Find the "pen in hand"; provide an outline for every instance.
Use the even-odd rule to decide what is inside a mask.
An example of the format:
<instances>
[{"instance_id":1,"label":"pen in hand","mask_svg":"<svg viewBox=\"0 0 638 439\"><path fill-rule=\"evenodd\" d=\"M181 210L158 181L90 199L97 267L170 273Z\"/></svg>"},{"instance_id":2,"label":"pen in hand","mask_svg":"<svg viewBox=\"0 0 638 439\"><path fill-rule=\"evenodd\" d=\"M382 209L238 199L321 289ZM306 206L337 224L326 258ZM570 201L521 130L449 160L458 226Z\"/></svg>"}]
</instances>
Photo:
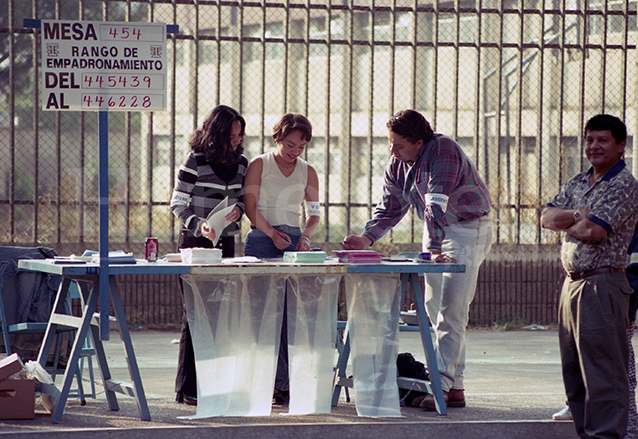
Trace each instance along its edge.
<instances>
[{"instance_id":1,"label":"pen in hand","mask_svg":"<svg viewBox=\"0 0 638 439\"><path fill-rule=\"evenodd\" d=\"M290 237L276 230L275 230L278 235L283 239L290 244L291 242Z\"/></svg>"}]
</instances>

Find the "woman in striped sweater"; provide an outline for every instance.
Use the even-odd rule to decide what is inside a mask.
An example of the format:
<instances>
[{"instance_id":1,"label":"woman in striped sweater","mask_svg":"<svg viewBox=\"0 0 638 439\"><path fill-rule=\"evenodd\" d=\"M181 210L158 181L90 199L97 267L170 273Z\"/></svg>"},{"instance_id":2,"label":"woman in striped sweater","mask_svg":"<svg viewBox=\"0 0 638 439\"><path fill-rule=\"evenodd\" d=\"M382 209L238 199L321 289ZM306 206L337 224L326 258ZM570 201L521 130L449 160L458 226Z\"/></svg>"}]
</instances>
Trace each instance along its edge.
<instances>
[{"instance_id":1,"label":"woman in striped sweater","mask_svg":"<svg viewBox=\"0 0 638 439\"><path fill-rule=\"evenodd\" d=\"M222 249L222 257L234 257L235 249L235 235L240 233L239 220L244 212L243 185L248 163L243 153L242 139L245 133L245 120L237 111L227 106L221 105L216 107L206 119L202 127L194 132L190 140L191 152L179 169L170 204L171 209L182 224L178 245L179 249L196 247L213 248L216 238L214 230L209 229L206 219L209 213L223 200L228 196L229 204L236 203L234 209L224 218L232 223L223 230L216 247ZM196 405L197 401L197 386L193 348L186 314L184 311L175 389L177 402Z\"/></svg>"}]
</instances>

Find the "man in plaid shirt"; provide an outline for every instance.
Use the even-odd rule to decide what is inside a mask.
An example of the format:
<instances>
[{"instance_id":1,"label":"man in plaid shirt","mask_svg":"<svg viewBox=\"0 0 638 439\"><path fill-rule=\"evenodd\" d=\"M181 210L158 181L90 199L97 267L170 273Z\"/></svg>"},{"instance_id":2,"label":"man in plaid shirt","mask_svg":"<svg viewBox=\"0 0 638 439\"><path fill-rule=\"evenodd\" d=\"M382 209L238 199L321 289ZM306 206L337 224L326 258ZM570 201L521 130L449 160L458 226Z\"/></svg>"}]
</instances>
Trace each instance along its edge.
<instances>
[{"instance_id":1,"label":"man in plaid shirt","mask_svg":"<svg viewBox=\"0 0 638 439\"><path fill-rule=\"evenodd\" d=\"M465 365L465 336L469 315L469 306L474 297L479 268L492 246L491 198L488 190L474 166L458 144L450 137L433 132L428 121L419 113L413 110L404 110L394 115L387 123L392 158L386 168L382 199L377 206L362 235L346 237L343 244L346 249L362 249L375 243L403 218L411 206L415 206L418 217L424 221L422 249L431 253L433 262L458 262L466 265L466 273L426 274L425 305L436 334L437 361L447 407L465 407L463 376ZM429 393L418 403L426 410L435 410L434 397Z\"/></svg>"}]
</instances>

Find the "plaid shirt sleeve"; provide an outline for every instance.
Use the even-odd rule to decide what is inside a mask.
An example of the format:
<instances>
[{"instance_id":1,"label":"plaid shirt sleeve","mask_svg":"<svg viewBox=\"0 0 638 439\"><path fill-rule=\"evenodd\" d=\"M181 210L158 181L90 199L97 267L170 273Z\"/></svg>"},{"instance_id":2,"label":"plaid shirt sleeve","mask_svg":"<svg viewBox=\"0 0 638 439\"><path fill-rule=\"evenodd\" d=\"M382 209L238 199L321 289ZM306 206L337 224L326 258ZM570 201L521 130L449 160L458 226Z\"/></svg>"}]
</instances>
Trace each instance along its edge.
<instances>
[{"instance_id":1,"label":"plaid shirt sleeve","mask_svg":"<svg viewBox=\"0 0 638 439\"><path fill-rule=\"evenodd\" d=\"M449 196L448 209L454 209L452 194L458 183L461 166L460 157L443 144L447 138L437 138L431 155L427 164L429 168L427 175L423 182L424 187L421 191L425 197L425 193L443 194ZM442 243L445 237L444 227L446 224L445 214L439 205L434 204L428 205L424 204L424 214L425 226L428 230L429 241L425 244L425 248L434 251L441 251L442 247Z\"/></svg>"},{"instance_id":2,"label":"plaid shirt sleeve","mask_svg":"<svg viewBox=\"0 0 638 439\"><path fill-rule=\"evenodd\" d=\"M410 205L404 198L402 192L402 188L396 183L395 176L392 170L392 162L386 168L383 189L382 199L378 204L375 209L372 219L366 223L363 236L368 237L373 243L382 237L403 218L408 210Z\"/></svg>"},{"instance_id":3,"label":"plaid shirt sleeve","mask_svg":"<svg viewBox=\"0 0 638 439\"><path fill-rule=\"evenodd\" d=\"M441 251L445 233L444 227L460 220L469 220L477 218L490 211L491 199L489 192L471 161L465 156L460 147L453 139L447 136L436 134L426 154L421 157L420 167L424 173L423 177L418 185L420 200L423 206L423 217L429 238L424 247L432 251ZM448 203L446 212L437 204L425 204L425 194L442 194L448 196Z\"/></svg>"}]
</instances>

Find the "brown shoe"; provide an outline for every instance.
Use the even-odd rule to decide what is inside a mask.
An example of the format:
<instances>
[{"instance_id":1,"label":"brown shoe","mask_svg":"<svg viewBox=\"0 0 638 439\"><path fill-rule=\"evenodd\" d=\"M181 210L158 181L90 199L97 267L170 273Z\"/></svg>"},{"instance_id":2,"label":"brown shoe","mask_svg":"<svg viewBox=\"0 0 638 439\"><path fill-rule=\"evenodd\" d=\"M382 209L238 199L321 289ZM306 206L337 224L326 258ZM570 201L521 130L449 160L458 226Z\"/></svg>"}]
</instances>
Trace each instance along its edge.
<instances>
[{"instance_id":1,"label":"brown shoe","mask_svg":"<svg viewBox=\"0 0 638 439\"><path fill-rule=\"evenodd\" d=\"M420 408L424 409L426 411L436 411L436 407L435 400L433 394L429 393L428 392L423 399L420 404ZM446 405L447 405L448 399L448 392L444 391L443 392L444 400Z\"/></svg>"},{"instance_id":2,"label":"brown shoe","mask_svg":"<svg viewBox=\"0 0 638 439\"><path fill-rule=\"evenodd\" d=\"M448 393L447 407L455 407L459 408L461 407L465 407L466 405L464 394L464 389L450 389Z\"/></svg>"},{"instance_id":3,"label":"brown shoe","mask_svg":"<svg viewBox=\"0 0 638 439\"><path fill-rule=\"evenodd\" d=\"M427 394L424 395L415 397L412 401L410 405L413 407L420 407L420 405L423 400Z\"/></svg>"}]
</instances>

